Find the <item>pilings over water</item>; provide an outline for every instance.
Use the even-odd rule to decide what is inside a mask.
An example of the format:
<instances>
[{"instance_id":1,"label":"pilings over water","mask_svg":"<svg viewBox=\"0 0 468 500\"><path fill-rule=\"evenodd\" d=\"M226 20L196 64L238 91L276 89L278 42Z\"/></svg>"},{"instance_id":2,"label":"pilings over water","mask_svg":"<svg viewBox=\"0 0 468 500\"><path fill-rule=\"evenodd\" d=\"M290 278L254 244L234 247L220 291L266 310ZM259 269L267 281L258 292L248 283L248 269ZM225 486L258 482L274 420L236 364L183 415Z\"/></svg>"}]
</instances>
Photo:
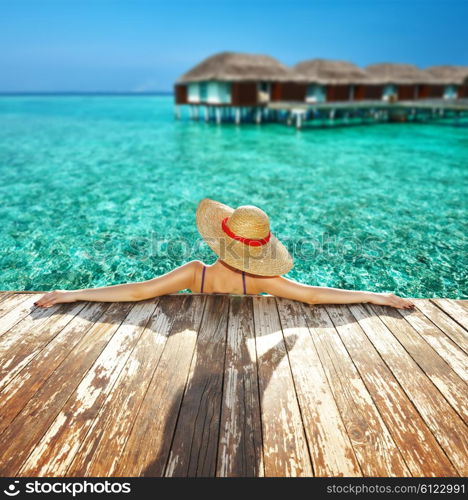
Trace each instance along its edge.
<instances>
[{"instance_id":1,"label":"pilings over water","mask_svg":"<svg viewBox=\"0 0 468 500\"><path fill-rule=\"evenodd\" d=\"M217 106L215 105L187 105L183 107L188 109L188 117L190 120L210 122L219 124L224 123L233 123L237 124L244 123L256 123L260 124L266 122L279 121L275 111L262 106L248 107ZM181 112L183 106L175 105L175 117L181 120Z\"/></svg>"},{"instance_id":2,"label":"pilings over water","mask_svg":"<svg viewBox=\"0 0 468 500\"><path fill-rule=\"evenodd\" d=\"M192 120L218 124L231 123L237 125L248 123L258 124L269 123L282 123L299 129L304 126L311 127L320 127L341 126L389 122L442 122L457 125L468 125L468 102L436 100L426 100L424 101L405 101L394 103L379 101L329 102L312 104L306 103L274 102L259 106L201 105L196 104L176 105L174 111L176 119L182 119L182 111L188 110L188 119Z\"/></svg>"}]
</instances>

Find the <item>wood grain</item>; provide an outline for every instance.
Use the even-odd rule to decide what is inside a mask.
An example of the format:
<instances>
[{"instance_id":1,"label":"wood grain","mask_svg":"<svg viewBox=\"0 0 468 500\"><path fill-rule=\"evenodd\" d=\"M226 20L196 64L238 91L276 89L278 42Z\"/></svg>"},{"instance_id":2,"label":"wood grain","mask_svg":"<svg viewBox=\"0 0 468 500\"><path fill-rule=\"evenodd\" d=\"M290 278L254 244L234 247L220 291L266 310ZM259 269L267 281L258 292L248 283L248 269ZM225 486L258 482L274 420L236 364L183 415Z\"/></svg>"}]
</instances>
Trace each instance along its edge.
<instances>
[{"instance_id":1,"label":"wood grain","mask_svg":"<svg viewBox=\"0 0 468 500\"><path fill-rule=\"evenodd\" d=\"M36 445L55 419L68 399L107 344L133 306L133 303L113 303L105 312L98 323L94 324L67 358L34 395L13 421L0 436L0 476L11 476L18 475L21 466L27 458L35 449Z\"/></svg>"},{"instance_id":2,"label":"wood grain","mask_svg":"<svg viewBox=\"0 0 468 500\"><path fill-rule=\"evenodd\" d=\"M468 354L468 332L441 309L432 302L425 299L418 299L414 301L420 311L433 323L438 327L436 331L435 329L428 327L428 322L423 320L423 324L419 331L422 332L428 331L428 338L433 337L432 331L438 332L435 335L437 341L442 342L443 336L447 337L453 341L458 347L464 351L465 355ZM451 344L446 341L447 346ZM452 348L448 350L452 353ZM443 331L443 335L439 334Z\"/></svg>"},{"instance_id":3,"label":"wood grain","mask_svg":"<svg viewBox=\"0 0 468 500\"><path fill-rule=\"evenodd\" d=\"M151 320L128 361L122 377L114 387L107 403L105 410L96 425L95 430L88 436L66 475L129 476L160 476L166 462L168 453L168 436L172 437L172 432L167 429L168 421L177 416L178 404L173 405L176 396L184 387L203 311L204 298L186 297L166 297L160 300ZM162 463L161 469L157 471L156 463ZM166 442L165 454L160 452Z\"/></svg>"},{"instance_id":4,"label":"wood grain","mask_svg":"<svg viewBox=\"0 0 468 500\"><path fill-rule=\"evenodd\" d=\"M153 300L139 302L134 305L73 393L68 399L57 416L21 468L20 475L27 476L64 476L78 449L81 442L85 437L98 413L148 322L155 308L154 298Z\"/></svg>"},{"instance_id":5,"label":"wood grain","mask_svg":"<svg viewBox=\"0 0 468 500\"><path fill-rule=\"evenodd\" d=\"M79 313L83 308L85 304L81 303L65 304L61 304L52 310L41 311L41 319L35 318L30 321L24 319L9 330L9 332L3 336L0 348L0 391L36 356L45 348L62 329L74 319L75 315Z\"/></svg>"},{"instance_id":6,"label":"wood grain","mask_svg":"<svg viewBox=\"0 0 468 500\"><path fill-rule=\"evenodd\" d=\"M371 309L378 314L385 325L395 334L383 337L374 335L372 341L403 388L454 466L459 474L464 475L468 474L468 431L460 416L455 411L441 392L435 386L429 377L433 372L426 374L403 347L394 335L399 335L403 338L402 331L406 330L406 321L393 308L371 305ZM436 367L436 376L439 374Z\"/></svg>"},{"instance_id":7,"label":"wood grain","mask_svg":"<svg viewBox=\"0 0 468 500\"><path fill-rule=\"evenodd\" d=\"M376 406L347 349L351 342L358 344L358 349L368 352L375 359L367 360L369 364L377 360L369 345L361 345L366 339L356 324L345 320L346 306L304 306L304 310L323 365L326 371L328 380L333 381L333 393L362 472L362 476L405 476L410 474L402 456Z\"/></svg>"},{"instance_id":8,"label":"wood grain","mask_svg":"<svg viewBox=\"0 0 468 500\"><path fill-rule=\"evenodd\" d=\"M312 460L315 476L361 476L362 472L359 465L331 389L313 340L313 333L309 330L302 306L299 302L283 299L276 299L290 363L293 375Z\"/></svg>"},{"instance_id":9,"label":"wood grain","mask_svg":"<svg viewBox=\"0 0 468 500\"><path fill-rule=\"evenodd\" d=\"M222 394L229 300L228 296L208 296L206 306L197 340L187 383L183 397L166 468L164 475L172 477L182 477L215 476L216 466L222 398Z\"/></svg>"},{"instance_id":10,"label":"wood grain","mask_svg":"<svg viewBox=\"0 0 468 500\"><path fill-rule=\"evenodd\" d=\"M382 321L370 308L360 304L348 306L352 317L346 313L346 319L352 323L354 317L369 340L360 333L360 345L348 343L348 337L344 341L362 377L398 447L410 471L412 476L422 477L437 476L454 476L458 474L420 415L403 389L399 381L392 372L388 365L397 364L399 357L409 357L395 340L392 333ZM421 356L428 355L424 348L432 349L415 335L415 345L413 351L419 347L423 350ZM409 360L410 366L407 370L407 378L412 377L413 369L419 369ZM400 338L404 343L406 339ZM406 341L409 348L410 342Z\"/></svg>"},{"instance_id":11,"label":"wood grain","mask_svg":"<svg viewBox=\"0 0 468 500\"><path fill-rule=\"evenodd\" d=\"M9 345L9 339L14 338L15 333L10 330L20 322L25 322L20 328L24 333L26 325L30 329L54 314L61 306L57 304L49 308L42 308L36 307L32 304L37 300L37 296L33 295L14 294L11 298L7 298L3 306L9 308L0 319L0 336L1 342L0 346ZM1 309L2 303L0 304Z\"/></svg>"},{"instance_id":12,"label":"wood grain","mask_svg":"<svg viewBox=\"0 0 468 500\"><path fill-rule=\"evenodd\" d=\"M15 294L11 292L3 292L0 298L0 318L10 311L15 308L17 304L21 303L23 301L27 299L27 295L23 295Z\"/></svg>"},{"instance_id":13,"label":"wood grain","mask_svg":"<svg viewBox=\"0 0 468 500\"><path fill-rule=\"evenodd\" d=\"M111 477L159 476L220 477L368 476L433 477L468 475L467 392L467 302L448 299L413 299L418 307L411 311L362 304L313 306L271 296L173 294L144 301L116 303L84 302L58 305L45 309L32 306L42 292L0 291L0 476Z\"/></svg>"},{"instance_id":14,"label":"wood grain","mask_svg":"<svg viewBox=\"0 0 468 500\"><path fill-rule=\"evenodd\" d=\"M436 376L433 380L436 385L440 382L442 392L446 383L453 388L449 392L451 400L457 408L463 408L462 413L467 417L468 403L462 394L467 390L468 374L468 358L465 352L443 331L434 324L421 310L417 309L413 311L407 310L397 310L414 329L403 328L395 332L395 336L403 343L402 338L405 342L404 346L421 367L426 367L425 372L429 375L435 371L442 374L442 380ZM447 329L450 330L450 324L446 324ZM420 335L414 335L415 330ZM428 348L429 344L433 349ZM447 375L444 373L448 369ZM416 302L420 307L420 303Z\"/></svg>"},{"instance_id":15,"label":"wood grain","mask_svg":"<svg viewBox=\"0 0 468 500\"><path fill-rule=\"evenodd\" d=\"M448 314L451 318L462 326L465 330L468 330L468 310L453 300L451 299L440 298L438 299L431 299L431 303L432 302Z\"/></svg>"},{"instance_id":16,"label":"wood grain","mask_svg":"<svg viewBox=\"0 0 468 500\"><path fill-rule=\"evenodd\" d=\"M282 477L314 476L314 471L311 462L296 392L274 297L253 297L256 346L258 369L263 436L265 476Z\"/></svg>"},{"instance_id":17,"label":"wood grain","mask_svg":"<svg viewBox=\"0 0 468 500\"><path fill-rule=\"evenodd\" d=\"M223 400L222 404L217 469L217 476L230 477L260 477L264 475L260 407L255 347L255 337L252 301L251 297L232 297L229 314L224 377Z\"/></svg>"},{"instance_id":18,"label":"wood grain","mask_svg":"<svg viewBox=\"0 0 468 500\"><path fill-rule=\"evenodd\" d=\"M86 333L102 315L109 305L104 303L86 303L83 307L61 331L23 368L3 390L0 394L0 432L4 430L24 407L33 396L80 342ZM14 368L8 373L14 373Z\"/></svg>"}]
</instances>

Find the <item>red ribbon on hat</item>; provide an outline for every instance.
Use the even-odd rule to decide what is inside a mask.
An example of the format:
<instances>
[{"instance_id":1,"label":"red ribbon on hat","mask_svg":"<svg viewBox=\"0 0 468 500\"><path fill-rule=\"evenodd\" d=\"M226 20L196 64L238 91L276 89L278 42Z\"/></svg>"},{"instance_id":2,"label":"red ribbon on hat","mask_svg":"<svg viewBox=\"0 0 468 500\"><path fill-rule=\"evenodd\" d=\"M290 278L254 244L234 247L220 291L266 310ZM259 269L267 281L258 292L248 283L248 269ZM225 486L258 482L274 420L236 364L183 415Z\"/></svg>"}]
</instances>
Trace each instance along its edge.
<instances>
[{"instance_id":1,"label":"red ribbon on hat","mask_svg":"<svg viewBox=\"0 0 468 500\"><path fill-rule=\"evenodd\" d=\"M223 219L221 224L223 232L232 238L243 243L243 244L251 246L262 246L269 242L271 235L270 231L265 238L259 239L254 239L246 238L237 235L231 231L227 224L228 217Z\"/></svg>"}]
</instances>

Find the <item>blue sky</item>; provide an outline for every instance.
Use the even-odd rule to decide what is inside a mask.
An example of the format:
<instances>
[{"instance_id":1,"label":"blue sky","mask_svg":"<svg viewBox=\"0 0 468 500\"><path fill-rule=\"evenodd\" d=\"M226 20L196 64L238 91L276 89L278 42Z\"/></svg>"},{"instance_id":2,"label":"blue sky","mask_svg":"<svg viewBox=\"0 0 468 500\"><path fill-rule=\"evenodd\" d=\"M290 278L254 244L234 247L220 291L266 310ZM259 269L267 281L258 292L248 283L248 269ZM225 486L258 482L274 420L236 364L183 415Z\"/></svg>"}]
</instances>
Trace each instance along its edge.
<instances>
[{"instance_id":1,"label":"blue sky","mask_svg":"<svg viewBox=\"0 0 468 500\"><path fill-rule=\"evenodd\" d=\"M223 50L270 54L286 64L317 57L348 60L362 66L378 62L398 62L413 63L421 67L439 64L453 64L468 65L468 0L282 0L179 0L175 1L143 0L0 0L0 91L158 91L171 90L175 79L205 57Z\"/></svg>"}]
</instances>

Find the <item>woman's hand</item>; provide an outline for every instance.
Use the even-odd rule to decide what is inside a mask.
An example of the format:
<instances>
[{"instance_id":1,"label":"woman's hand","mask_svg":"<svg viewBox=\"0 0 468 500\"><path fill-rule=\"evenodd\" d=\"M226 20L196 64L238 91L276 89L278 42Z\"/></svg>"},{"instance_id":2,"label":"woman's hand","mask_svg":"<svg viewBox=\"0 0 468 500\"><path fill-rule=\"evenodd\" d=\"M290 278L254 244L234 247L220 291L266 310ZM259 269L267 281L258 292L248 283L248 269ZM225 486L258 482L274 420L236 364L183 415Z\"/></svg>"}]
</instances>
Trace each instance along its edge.
<instances>
[{"instance_id":1,"label":"woman's hand","mask_svg":"<svg viewBox=\"0 0 468 500\"><path fill-rule=\"evenodd\" d=\"M407 299L402 298L392 293L372 293L369 302L378 305L385 305L397 308L407 309L411 309L415 307L414 303Z\"/></svg>"},{"instance_id":2,"label":"woman's hand","mask_svg":"<svg viewBox=\"0 0 468 500\"><path fill-rule=\"evenodd\" d=\"M39 300L33 304L40 307L50 307L55 304L62 303L67 303L74 302L77 300L72 290L56 290L49 292L42 296Z\"/></svg>"}]
</instances>

